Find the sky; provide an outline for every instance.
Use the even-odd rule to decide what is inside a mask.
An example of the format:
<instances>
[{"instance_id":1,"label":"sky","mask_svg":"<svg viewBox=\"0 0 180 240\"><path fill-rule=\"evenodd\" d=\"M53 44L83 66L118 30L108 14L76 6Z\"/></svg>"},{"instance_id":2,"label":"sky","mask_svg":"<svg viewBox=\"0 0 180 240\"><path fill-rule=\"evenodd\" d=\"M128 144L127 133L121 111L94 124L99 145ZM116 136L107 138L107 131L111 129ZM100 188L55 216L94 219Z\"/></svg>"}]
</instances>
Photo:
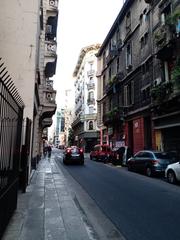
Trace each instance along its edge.
<instances>
[{"instance_id":1,"label":"sky","mask_svg":"<svg viewBox=\"0 0 180 240\"><path fill-rule=\"evenodd\" d=\"M98 43L102 44L117 16L123 4L123 0L60 0L59 3L58 28L57 29L57 49L58 59L56 69L56 74L54 78L54 87L57 91L56 100L58 108L63 107L64 97L64 93L65 89L73 89L73 79L72 77L81 49L89 45Z\"/></svg>"}]
</instances>

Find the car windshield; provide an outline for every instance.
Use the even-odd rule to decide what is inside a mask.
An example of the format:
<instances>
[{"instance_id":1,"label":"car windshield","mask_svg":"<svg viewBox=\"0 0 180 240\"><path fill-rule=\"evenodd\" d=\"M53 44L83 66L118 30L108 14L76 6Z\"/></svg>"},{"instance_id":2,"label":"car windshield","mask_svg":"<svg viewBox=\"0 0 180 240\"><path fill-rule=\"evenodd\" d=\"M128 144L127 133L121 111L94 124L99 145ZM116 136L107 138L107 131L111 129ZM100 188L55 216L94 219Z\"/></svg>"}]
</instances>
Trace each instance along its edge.
<instances>
[{"instance_id":1,"label":"car windshield","mask_svg":"<svg viewBox=\"0 0 180 240\"><path fill-rule=\"evenodd\" d=\"M155 158L162 159L169 159L170 157L171 156L167 153L155 153L153 154L157 157Z\"/></svg>"},{"instance_id":2,"label":"car windshield","mask_svg":"<svg viewBox=\"0 0 180 240\"><path fill-rule=\"evenodd\" d=\"M78 152L78 148L76 147L71 147L72 154L73 153L77 153Z\"/></svg>"}]
</instances>

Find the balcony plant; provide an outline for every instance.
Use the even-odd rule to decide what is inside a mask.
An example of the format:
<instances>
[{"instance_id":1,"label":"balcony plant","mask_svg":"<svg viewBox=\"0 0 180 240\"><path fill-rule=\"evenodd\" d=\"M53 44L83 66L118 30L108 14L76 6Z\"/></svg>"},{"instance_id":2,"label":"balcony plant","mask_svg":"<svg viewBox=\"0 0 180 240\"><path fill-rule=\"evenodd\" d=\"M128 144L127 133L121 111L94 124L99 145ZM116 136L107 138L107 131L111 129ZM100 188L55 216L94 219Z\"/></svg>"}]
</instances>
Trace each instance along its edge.
<instances>
[{"instance_id":1,"label":"balcony plant","mask_svg":"<svg viewBox=\"0 0 180 240\"><path fill-rule=\"evenodd\" d=\"M173 82L175 86L179 89L180 89L180 57L177 61L177 62L172 71L171 76Z\"/></svg>"},{"instance_id":2,"label":"balcony plant","mask_svg":"<svg viewBox=\"0 0 180 240\"><path fill-rule=\"evenodd\" d=\"M159 103L163 102L163 101L168 99L170 95L173 91L173 82L171 81L167 81L169 82L161 82L161 83L157 85L152 87L151 92L151 96L153 101L157 103Z\"/></svg>"},{"instance_id":3,"label":"balcony plant","mask_svg":"<svg viewBox=\"0 0 180 240\"><path fill-rule=\"evenodd\" d=\"M178 23L179 25L178 21L180 21L180 7L178 7L172 14L168 16L166 20L166 24L169 26L170 30L174 33L177 32L175 33L179 34L179 28Z\"/></svg>"},{"instance_id":4,"label":"balcony plant","mask_svg":"<svg viewBox=\"0 0 180 240\"><path fill-rule=\"evenodd\" d=\"M161 26L156 32L154 35L155 44L159 47L163 46L165 44L166 40L166 28L165 26Z\"/></svg>"}]
</instances>

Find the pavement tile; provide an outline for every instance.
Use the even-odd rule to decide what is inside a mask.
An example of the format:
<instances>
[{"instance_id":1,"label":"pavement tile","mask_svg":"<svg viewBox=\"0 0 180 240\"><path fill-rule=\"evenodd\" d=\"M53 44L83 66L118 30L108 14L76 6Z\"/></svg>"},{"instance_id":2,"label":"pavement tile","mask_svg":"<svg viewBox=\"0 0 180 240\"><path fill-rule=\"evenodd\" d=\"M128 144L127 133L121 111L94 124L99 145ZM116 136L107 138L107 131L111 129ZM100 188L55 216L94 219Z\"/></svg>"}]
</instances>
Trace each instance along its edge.
<instances>
[{"instance_id":1,"label":"pavement tile","mask_svg":"<svg viewBox=\"0 0 180 240\"><path fill-rule=\"evenodd\" d=\"M33 174L30 184L27 188L26 194L19 191L17 208L7 228L2 240L88 240L89 238L80 213L74 202L71 194L68 190L68 184L61 170L57 166L53 158L51 160L43 159L39 162L38 169Z\"/></svg>"}]
</instances>

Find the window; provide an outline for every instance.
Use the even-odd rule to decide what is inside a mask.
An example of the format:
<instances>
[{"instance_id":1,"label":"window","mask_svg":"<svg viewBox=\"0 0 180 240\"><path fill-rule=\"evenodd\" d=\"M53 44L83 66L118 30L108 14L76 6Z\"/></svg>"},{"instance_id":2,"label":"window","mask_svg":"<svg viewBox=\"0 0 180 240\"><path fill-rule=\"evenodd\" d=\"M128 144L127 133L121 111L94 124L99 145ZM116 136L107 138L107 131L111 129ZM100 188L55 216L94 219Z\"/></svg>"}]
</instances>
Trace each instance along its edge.
<instances>
[{"instance_id":1,"label":"window","mask_svg":"<svg viewBox=\"0 0 180 240\"><path fill-rule=\"evenodd\" d=\"M143 76L144 75L146 75L144 74L149 75L150 69L150 61L146 61L146 63L144 63L141 67Z\"/></svg>"},{"instance_id":2,"label":"window","mask_svg":"<svg viewBox=\"0 0 180 240\"><path fill-rule=\"evenodd\" d=\"M141 14L139 18L140 24L142 24L143 20L143 14Z\"/></svg>"},{"instance_id":3,"label":"window","mask_svg":"<svg viewBox=\"0 0 180 240\"><path fill-rule=\"evenodd\" d=\"M89 130L93 130L93 121L89 121Z\"/></svg>"},{"instance_id":4,"label":"window","mask_svg":"<svg viewBox=\"0 0 180 240\"><path fill-rule=\"evenodd\" d=\"M119 57L117 57L116 66L116 71L118 74L119 70Z\"/></svg>"},{"instance_id":5,"label":"window","mask_svg":"<svg viewBox=\"0 0 180 240\"><path fill-rule=\"evenodd\" d=\"M145 47L148 42L148 39L149 35L147 31L141 38L140 41L141 49Z\"/></svg>"},{"instance_id":6,"label":"window","mask_svg":"<svg viewBox=\"0 0 180 240\"><path fill-rule=\"evenodd\" d=\"M89 80L90 85L91 84L94 83L93 77L90 77Z\"/></svg>"},{"instance_id":7,"label":"window","mask_svg":"<svg viewBox=\"0 0 180 240\"><path fill-rule=\"evenodd\" d=\"M90 100L94 99L94 92L92 91L90 92L89 93L89 99L92 99Z\"/></svg>"},{"instance_id":8,"label":"window","mask_svg":"<svg viewBox=\"0 0 180 240\"><path fill-rule=\"evenodd\" d=\"M130 67L128 66L132 65L132 57L131 44L128 44L126 50L126 67Z\"/></svg>"},{"instance_id":9,"label":"window","mask_svg":"<svg viewBox=\"0 0 180 240\"><path fill-rule=\"evenodd\" d=\"M128 85L124 86L124 105L126 106L134 104L134 81L131 81Z\"/></svg>"},{"instance_id":10,"label":"window","mask_svg":"<svg viewBox=\"0 0 180 240\"><path fill-rule=\"evenodd\" d=\"M113 108L113 99L111 97L109 100L109 110L110 112Z\"/></svg>"},{"instance_id":11,"label":"window","mask_svg":"<svg viewBox=\"0 0 180 240\"><path fill-rule=\"evenodd\" d=\"M103 94L105 94L105 85L106 87L105 79L105 75L103 75Z\"/></svg>"},{"instance_id":12,"label":"window","mask_svg":"<svg viewBox=\"0 0 180 240\"><path fill-rule=\"evenodd\" d=\"M109 67L109 81L111 78L111 67Z\"/></svg>"},{"instance_id":13,"label":"window","mask_svg":"<svg viewBox=\"0 0 180 240\"><path fill-rule=\"evenodd\" d=\"M89 114L93 114L94 112L94 107L90 106L89 109Z\"/></svg>"},{"instance_id":14,"label":"window","mask_svg":"<svg viewBox=\"0 0 180 240\"><path fill-rule=\"evenodd\" d=\"M171 13L171 4L170 4L166 6L163 10L161 14L161 21L162 25L164 25L168 17Z\"/></svg>"},{"instance_id":15,"label":"window","mask_svg":"<svg viewBox=\"0 0 180 240\"><path fill-rule=\"evenodd\" d=\"M150 97L150 86L146 87L140 91L142 91L142 101L145 101L149 99Z\"/></svg>"},{"instance_id":16,"label":"window","mask_svg":"<svg viewBox=\"0 0 180 240\"><path fill-rule=\"evenodd\" d=\"M131 29L131 15L130 11L129 11L126 16L126 33L129 33Z\"/></svg>"}]
</instances>

